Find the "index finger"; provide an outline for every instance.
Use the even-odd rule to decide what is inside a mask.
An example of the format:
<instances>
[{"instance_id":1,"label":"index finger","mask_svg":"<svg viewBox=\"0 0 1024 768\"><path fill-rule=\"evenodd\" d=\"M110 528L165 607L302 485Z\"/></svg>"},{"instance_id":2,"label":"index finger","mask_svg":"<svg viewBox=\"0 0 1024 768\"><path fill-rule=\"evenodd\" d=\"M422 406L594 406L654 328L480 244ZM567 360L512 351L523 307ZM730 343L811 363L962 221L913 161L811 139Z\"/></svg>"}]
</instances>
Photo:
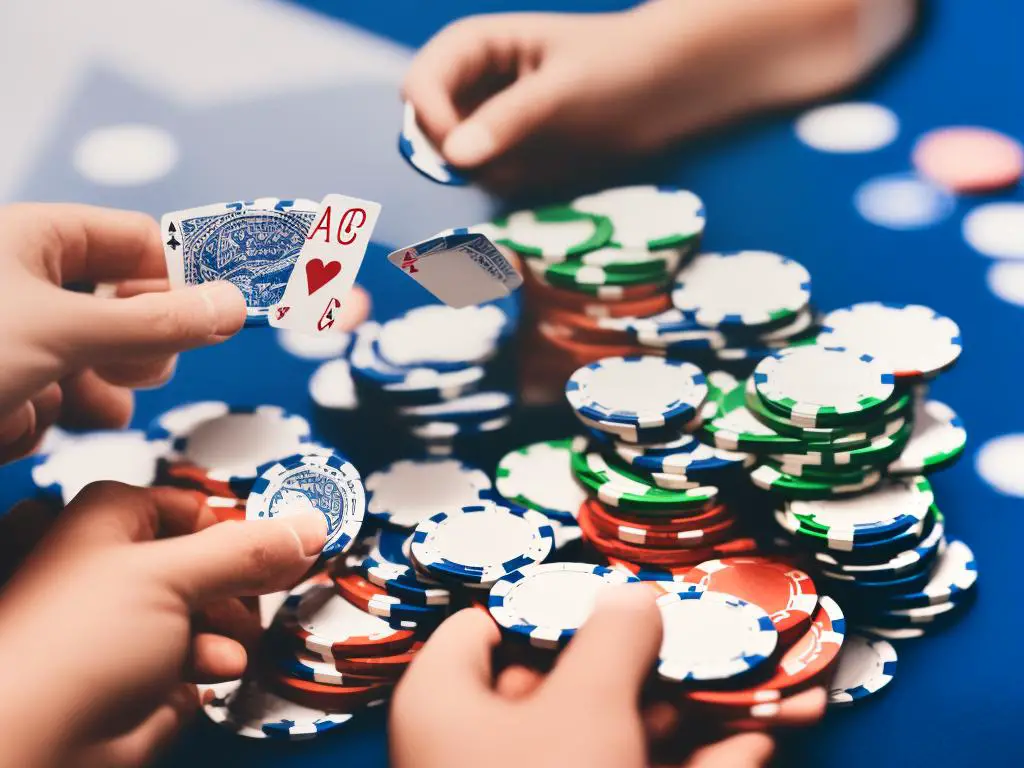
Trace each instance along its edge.
<instances>
[{"instance_id":1,"label":"index finger","mask_svg":"<svg viewBox=\"0 0 1024 768\"><path fill-rule=\"evenodd\" d=\"M73 204L27 204L8 207L0 212L0 249L23 255L42 277L58 284L77 282L91 283L139 278L145 279L166 277L166 268L158 223L151 217L140 212Z\"/></svg>"}]
</instances>

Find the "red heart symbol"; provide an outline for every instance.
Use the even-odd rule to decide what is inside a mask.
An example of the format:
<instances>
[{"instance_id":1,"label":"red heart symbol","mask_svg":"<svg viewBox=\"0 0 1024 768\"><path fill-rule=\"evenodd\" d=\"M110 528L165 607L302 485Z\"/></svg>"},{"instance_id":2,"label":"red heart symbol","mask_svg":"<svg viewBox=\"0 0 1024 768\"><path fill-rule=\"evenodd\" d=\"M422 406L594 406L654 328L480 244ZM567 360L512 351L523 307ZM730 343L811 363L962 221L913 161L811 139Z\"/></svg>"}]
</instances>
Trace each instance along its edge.
<instances>
[{"instance_id":1,"label":"red heart symbol","mask_svg":"<svg viewBox=\"0 0 1024 768\"><path fill-rule=\"evenodd\" d=\"M306 271L308 294L311 295L330 281L339 274L341 270L341 266L340 262L332 262L325 264L321 259L312 259L306 265Z\"/></svg>"}]
</instances>

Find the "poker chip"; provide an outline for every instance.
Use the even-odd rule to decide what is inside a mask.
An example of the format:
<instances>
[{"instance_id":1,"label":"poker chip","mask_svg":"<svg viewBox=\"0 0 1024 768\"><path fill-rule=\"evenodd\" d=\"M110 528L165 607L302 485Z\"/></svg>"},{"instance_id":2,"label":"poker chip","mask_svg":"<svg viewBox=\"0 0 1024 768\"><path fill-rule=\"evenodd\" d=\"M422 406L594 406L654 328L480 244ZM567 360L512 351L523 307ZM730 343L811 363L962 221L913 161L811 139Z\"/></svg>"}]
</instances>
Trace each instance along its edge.
<instances>
[{"instance_id":1,"label":"poker chip","mask_svg":"<svg viewBox=\"0 0 1024 768\"><path fill-rule=\"evenodd\" d=\"M610 568L635 576L639 581L655 583L670 582L681 583L692 566L671 567L663 568L642 564L634 563L611 556L606 557ZM683 584L682 586L696 589L698 585Z\"/></svg>"},{"instance_id":2,"label":"poker chip","mask_svg":"<svg viewBox=\"0 0 1024 768\"><path fill-rule=\"evenodd\" d=\"M507 454L498 463L495 483L498 493L506 499L521 506L536 510L551 518L565 523L574 524L577 511L588 495L577 481L572 471L572 439L566 438L529 444Z\"/></svg>"},{"instance_id":3,"label":"poker chip","mask_svg":"<svg viewBox=\"0 0 1024 768\"><path fill-rule=\"evenodd\" d=\"M351 675L338 670L334 663L308 653L300 651L294 651L286 654L280 654L276 660L277 670L283 674L300 679L327 685L344 686L365 684L370 678Z\"/></svg>"},{"instance_id":4,"label":"poker chip","mask_svg":"<svg viewBox=\"0 0 1024 768\"><path fill-rule=\"evenodd\" d=\"M623 468L610 466L601 454L596 452L574 452L572 460L574 473L581 483L590 490L605 504L628 511L646 512L656 514L663 509L673 510L706 508L714 504L718 495L718 488L714 486L701 486L679 490L663 489L643 481L641 477Z\"/></svg>"},{"instance_id":5,"label":"poker chip","mask_svg":"<svg viewBox=\"0 0 1024 768\"><path fill-rule=\"evenodd\" d=\"M686 190L665 186L633 186L610 189L576 198L569 204L573 210L610 219L612 229L611 242L618 247L655 251L668 248L683 248L694 250L698 247L705 227L706 216L703 203L697 195Z\"/></svg>"},{"instance_id":6,"label":"poker chip","mask_svg":"<svg viewBox=\"0 0 1024 768\"><path fill-rule=\"evenodd\" d=\"M301 453L311 445L311 427L307 420L275 406L240 407L217 401L206 401L183 405L165 412L152 423L147 434L150 440L170 441L170 448L164 459L170 462L180 462L193 468L193 477L208 490L225 495L246 495L265 465Z\"/></svg>"},{"instance_id":7,"label":"poker chip","mask_svg":"<svg viewBox=\"0 0 1024 768\"><path fill-rule=\"evenodd\" d=\"M851 634L845 641L841 650L829 690L828 702L830 706L849 706L877 693L890 683L895 676L897 663L897 653L890 643L881 639L874 639L858 634Z\"/></svg>"},{"instance_id":8,"label":"poker chip","mask_svg":"<svg viewBox=\"0 0 1024 768\"><path fill-rule=\"evenodd\" d=\"M951 408L942 402L919 398L915 406L913 426L908 443L898 457L888 465L888 472L893 475L928 474L949 467L963 455L967 440L966 430L961 420Z\"/></svg>"},{"instance_id":9,"label":"poker chip","mask_svg":"<svg viewBox=\"0 0 1024 768\"><path fill-rule=\"evenodd\" d=\"M570 562L539 565L516 571L496 581L489 593L488 610L496 622L512 636L521 637L534 647L553 649L564 646L584 623L592 612L598 593L606 587L639 581L625 573L602 566Z\"/></svg>"},{"instance_id":10,"label":"poker chip","mask_svg":"<svg viewBox=\"0 0 1024 768\"><path fill-rule=\"evenodd\" d=\"M85 486L93 482L108 480L144 487L155 484L158 472L158 458L166 452L169 444L166 439L149 438L141 431L126 430L122 431L98 431L74 435L68 434L47 453L38 454L32 458L32 482L43 492L60 498L65 505L70 503Z\"/></svg>"},{"instance_id":11,"label":"poker chip","mask_svg":"<svg viewBox=\"0 0 1024 768\"><path fill-rule=\"evenodd\" d=\"M553 531L544 515L534 510L505 507L491 502L485 502L450 513L439 513L421 522L413 534L410 550L413 561L437 578L488 585L513 571L543 562L554 547Z\"/></svg>"},{"instance_id":12,"label":"poker chip","mask_svg":"<svg viewBox=\"0 0 1024 768\"><path fill-rule=\"evenodd\" d=\"M578 369L566 383L566 397L574 410L590 420L635 425L642 428L684 424L693 418L708 395L703 372L694 364L649 357L609 357Z\"/></svg>"},{"instance_id":13,"label":"poker chip","mask_svg":"<svg viewBox=\"0 0 1024 768\"><path fill-rule=\"evenodd\" d=\"M393 687L393 681L364 681L360 684L351 684L343 686L329 685L280 674L265 675L264 682L276 692L310 708L320 708L331 712L356 713L385 702Z\"/></svg>"},{"instance_id":14,"label":"poker chip","mask_svg":"<svg viewBox=\"0 0 1024 768\"><path fill-rule=\"evenodd\" d=\"M421 423L437 420L457 422L455 423L486 421L508 416L516 401L512 394L500 391L486 391L469 394L455 399L422 405L404 406L397 409L398 416L412 422Z\"/></svg>"},{"instance_id":15,"label":"poker chip","mask_svg":"<svg viewBox=\"0 0 1024 768\"><path fill-rule=\"evenodd\" d=\"M345 356L350 347L353 338L350 333L342 331L331 331L313 334L302 331L283 329L276 329L276 337L279 345L290 354L303 360L326 361Z\"/></svg>"},{"instance_id":16,"label":"poker chip","mask_svg":"<svg viewBox=\"0 0 1024 768\"><path fill-rule=\"evenodd\" d=\"M877 471L863 472L859 479L837 483L822 481L814 481L786 474L767 464L761 464L749 473L750 479L757 487L778 493L792 499L817 500L837 499L858 494L875 487L882 481L882 473Z\"/></svg>"},{"instance_id":17,"label":"poker chip","mask_svg":"<svg viewBox=\"0 0 1024 768\"><path fill-rule=\"evenodd\" d=\"M706 512L689 518L684 517L653 521L649 518L622 519L617 517L595 500L591 500L588 505L588 520L600 534L617 539L625 543L657 548L692 547L709 546L727 538L736 527L737 520L729 514L723 504Z\"/></svg>"},{"instance_id":18,"label":"poker chip","mask_svg":"<svg viewBox=\"0 0 1024 768\"><path fill-rule=\"evenodd\" d=\"M663 621L663 638L656 671L662 680L677 682L724 680L741 675L758 667L774 653L778 640L778 634L768 614L760 607L728 594L705 590L701 591L667 593L656 599Z\"/></svg>"},{"instance_id":19,"label":"poker chip","mask_svg":"<svg viewBox=\"0 0 1024 768\"><path fill-rule=\"evenodd\" d=\"M435 626L445 619L446 613L439 606L419 605L404 602L399 598L372 584L357 574L336 567L332 575L338 593L354 605L370 614L386 619L394 626L416 630L422 626Z\"/></svg>"},{"instance_id":20,"label":"poker chip","mask_svg":"<svg viewBox=\"0 0 1024 768\"><path fill-rule=\"evenodd\" d=\"M867 415L884 409L894 393L894 378L890 369L870 355L839 347L815 346L799 346L780 351L762 360L755 369L753 379L756 392L764 403L801 426L818 427L843 424L865 419Z\"/></svg>"},{"instance_id":21,"label":"poker chip","mask_svg":"<svg viewBox=\"0 0 1024 768\"><path fill-rule=\"evenodd\" d=\"M343 674L347 673L376 678L391 678L400 676L407 668L415 656L422 647L423 643L417 640L407 651L381 656L362 656L344 657L334 656L333 665Z\"/></svg>"},{"instance_id":22,"label":"poker chip","mask_svg":"<svg viewBox=\"0 0 1024 768\"><path fill-rule=\"evenodd\" d=\"M377 355L384 363L401 368L431 368L440 371L460 370L468 365L484 363L497 353L499 339L511 330L513 320L497 306L492 304L457 309L443 305L429 305L413 309L398 317L383 324L374 342Z\"/></svg>"},{"instance_id":23,"label":"poker chip","mask_svg":"<svg viewBox=\"0 0 1024 768\"><path fill-rule=\"evenodd\" d=\"M392 463L367 476L365 483L367 494L367 514L373 519L405 529L412 529L425 519L445 510L458 509L479 502L492 487L491 481L484 472L455 459L404 459Z\"/></svg>"},{"instance_id":24,"label":"poker chip","mask_svg":"<svg viewBox=\"0 0 1024 768\"><path fill-rule=\"evenodd\" d=\"M347 459L336 454L297 454L262 468L260 477L254 484L246 505L246 518L255 520L300 514L312 511L319 511L327 521L328 531L322 557L329 557L348 551L361 528L366 510L365 492L359 473Z\"/></svg>"},{"instance_id":25,"label":"poker chip","mask_svg":"<svg viewBox=\"0 0 1024 768\"><path fill-rule=\"evenodd\" d=\"M353 554L346 559L346 566L357 572L390 595L410 604L434 606L439 605L448 605L451 601L451 592L432 579L427 579L418 573L403 551L387 553L380 542L388 537L396 536L393 532L380 531L376 536L374 547L368 555ZM402 533L401 538L407 538Z\"/></svg>"},{"instance_id":26,"label":"poker chip","mask_svg":"<svg viewBox=\"0 0 1024 768\"><path fill-rule=\"evenodd\" d=\"M734 595L759 606L768 613L781 638L803 635L818 605L818 597L813 580L807 573L785 562L762 557L738 557L707 561L696 566L686 575L685 581L699 584L703 589Z\"/></svg>"},{"instance_id":27,"label":"poker chip","mask_svg":"<svg viewBox=\"0 0 1024 768\"><path fill-rule=\"evenodd\" d=\"M320 408L341 412L354 412L359 406L359 397L348 360L344 359L335 359L322 363L309 378L308 389L312 402Z\"/></svg>"},{"instance_id":28,"label":"poker chip","mask_svg":"<svg viewBox=\"0 0 1024 768\"><path fill-rule=\"evenodd\" d=\"M880 578L886 575L896 578L901 575L916 571L931 564L939 554L945 531L944 523L941 514L936 516L931 530L917 546L899 552L890 558L867 564L846 563L839 559L833 553L817 551L813 552L813 556L823 569L838 574L845 574L853 578L863 574L870 578L876 575Z\"/></svg>"},{"instance_id":29,"label":"poker chip","mask_svg":"<svg viewBox=\"0 0 1024 768\"><path fill-rule=\"evenodd\" d=\"M677 440L682 446L682 450L660 447L653 449L647 446L642 447L620 443L616 444L615 451L618 456L637 470L653 473L666 473L672 475L699 476L704 473L713 473L743 465L749 454L722 450L701 444L688 434Z\"/></svg>"},{"instance_id":30,"label":"poker chip","mask_svg":"<svg viewBox=\"0 0 1024 768\"><path fill-rule=\"evenodd\" d=\"M418 122L415 109L411 102L405 102L402 127L398 142L398 148L400 153L413 169L432 181L449 186L461 186L468 183L466 177L452 165L448 163L424 132Z\"/></svg>"},{"instance_id":31,"label":"poker chip","mask_svg":"<svg viewBox=\"0 0 1024 768\"><path fill-rule=\"evenodd\" d=\"M919 138L912 151L912 160L916 169L923 175L945 188L958 193L980 193L1003 189L1017 184L1024 173L1024 147L1015 139L993 130L979 127L957 126L930 131Z\"/></svg>"},{"instance_id":32,"label":"poker chip","mask_svg":"<svg viewBox=\"0 0 1024 768\"><path fill-rule=\"evenodd\" d=\"M960 327L952 320L922 305L873 302L865 302L831 312L823 319L821 331L822 341L829 346L842 347L866 353L883 363L899 380L916 380L933 377L953 366L958 359L962 350Z\"/></svg>"},{"instance_id":33,"label":"poker chip","mask_svg":"<svg viewBox=\"0 0 1024 768\"><path fill-rule=\"evenodd\" d=\"M327 660L338 657L377 656L407 651L417 639L415 633L407 629L396 629L385 620L360 609L337 594L333 582L327 574L321 573L302 583L291 592L279 612L278 619L283 629L293 637L297 645Z\"/></svg>"},{"instance_id":34,"label":"poker chip","mask_svg":"<svg viewBox=\"0 0 1024 768\"><path fill-rule=\"evenodd\" d=\"M730 253L704 253L697 256L679 276L672 294L673 305L685 315L704 327L752 327L771 326L788 322L805 309L810 301L811 281L809 273L800 263L774 253L763 251L742 251Z\"/></svg>"},{"instance_id":35,"label":"poker chip","mask_svg":"<svg viewBox=\"0 0 1024 768\"><path fill-rule=\"evenodd\" d=\"M889 609L906 609L960 601L971 595L976 587L978 572L974 554L964 542L957 540L951 540L943 553L939 556L934 571L930 574L926 584L919 590L889 596L885 603Z\"/></svg>"},{"instance_id":36,"label":"poker chip","mask_svg":"<svg viewBox=\"0 0 1024 768\"><path fill-rule=\"evenodd\" d=\"M749 688L734 690L696 690L686 692L687 699L699 703L728 706L756 706L782 701L787 695L805 688L831 671L840 655L847 632L847 619L838 604L830 597L822 595L809 627L806 632L781 654L771 675Z\"/></svg>"},{"instance_id":37,"label":"poker chip","mask_svg":"<svg viewBox=\"0 0 1024 768\"><path fill-rule=\"evenodd\" d=\"M552 206L531 211L527 210L515 212L502 219L495 220L494 224L503 231L498 242L525 256L558 261L599 249L609 244L612 232L611 222L606 217L579 212L564 206Z\"/></svg>"},{"instance_id":38,"label":"poker chip","mask_svg":"<svg viewBox=\"0 0 1024 768\"><path fill-rule=\"evenodd\" d=\"M255 678L199 686L199 696L203 711L214 724L238 736L257 739L272 738L288 740L307 740L339 728L354 718L352 714L330 712L310 708L284 698L268 690Z\"/></svg>"}]
</instances>

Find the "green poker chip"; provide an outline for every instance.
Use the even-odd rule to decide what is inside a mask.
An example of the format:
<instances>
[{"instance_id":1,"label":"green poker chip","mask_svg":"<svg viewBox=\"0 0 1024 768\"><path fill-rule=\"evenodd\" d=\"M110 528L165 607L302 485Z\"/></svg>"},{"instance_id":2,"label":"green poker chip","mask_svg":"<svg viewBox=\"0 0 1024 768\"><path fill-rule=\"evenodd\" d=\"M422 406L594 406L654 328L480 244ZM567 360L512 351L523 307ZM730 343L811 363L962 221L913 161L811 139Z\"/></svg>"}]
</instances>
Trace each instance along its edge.
<instances>
[{"instance_id":1,"label":"green poker chip","mask_svg":"<svg viewBox=\"0 0 1024 768\"><path fill-rule=\"evenodd\" d=\"M963 455L967 440L967 432L961 420L949 406L941 402L920 397L915 404L913 429L908 444L901 454L894 458L888 468L889 474L901 476L917 474L930 474L954 465Z\"/></svg>"},{"instance_id":2,"label":"green poker chip","mask_svg":"<svg viewBox=\"0 0 1024 768\"><path fill-rule=\"evenodd\" d=\"M574 441L582 441L585 448L587 438L577 437L533 443L519 448L505 455L498 463L495 475L495 486L499 494L506 499L522 506L539 511L551 518L567 524L574 524L579 508L587 498L586 492L574 477L571 461Z\"/></svg>"},{"instance_id":3,"label":"green poker chip","mask_svg":"<svg viewBox=\"0 0 1024 768\"><path fill-rule=\"evenodd\" d=\"M872 466L881 467L894 461L901 455L908 444L913 427L907 423L873 439L867 446L851 450L798 453L781 453L768 455L766 459L790 474L800 475L801 471L793 469L806 465L822 468L832 468L845 469Z\"/></svg>"},{"instance_id":4,"label":"green poker chip","mask_svg":"<svg viewBox=\"0 0 1024 768\"><path fill-rule=\"evenodd\" d=\"M552 206L533 210L523 210L495 220L493 224L503 230L497 242L507 246L524 256L558 260L591 252L608 245L612 234L612 225L607 217L580 212L565 206Z\"/></svg>"},{"instance_id":5,"label":"green poker chip","mask_svg":"<svg viewBox=\"0 0 1024 768\"><path fill-rule=\"evenodd\" d=\"M680 490L661 489L635 472L609 465L600 453L585 450L573 452L572 466L577 479L605 504L627 511L655 516L708 508L716 502L719 488L712 486L702 486Z\"/></svg>"},{"instance_id":6,"label":"green poker chip","mask_svg":"<svg viewBox=\"0 0 1024 768\"><path fill-rule=\"evenodd\" d=\"M667 284L672 276L666 271L664 263L648 271L614 272L604 267L586 265L581 262L568 261L559 263L550 264L537 260L528 260L527 265L538 279L554 287L578 291L585 291L600 286L628 286L648 284Z\"/></svg>"},{"instance_id":7,"label":"green poker chip","mask_svg":"<svg viewBox=\"0 0 1024 768\"><path fill-rule=\"evenodd\" d=\"M620 247L652 250L687 247L694 251L698 247L705 228L706 218L702 200L694 192L674 187L646 185L614 188L576 198L570 205L574 210L606 217L612 222L613 231L612 242Z\"/></svg>"},{"instance_id":8,"label":"green poker chip","mask_svg":"<svg viewBox=\"0 0 1024 768\"><path fill-rule=\"evenodd\" d=\"M783 464L770 457L765 457L762 462L784 474L814 483L821 483L831 485L844 485L864 482L869 472L878 471L873 467L859 467L838 469L834 467L822 467L815 465L803 464L799 465Z\"/></svg>"},{"instance_id":9,"label":"green poker chip","mask_svg":"<svg viewBox=\"0 0 1024 768\"><path fill-rule=\"evenodd\" d=\"M786 474L767 464L760 464L750 474L750 479L757 487L777 494L789 499L808 500L825 500L858 494L876 487L882 481L882 473L876 469L865 472L859 481L850 483L831 483L811 480Z\"/></svg>"}]
</instances>

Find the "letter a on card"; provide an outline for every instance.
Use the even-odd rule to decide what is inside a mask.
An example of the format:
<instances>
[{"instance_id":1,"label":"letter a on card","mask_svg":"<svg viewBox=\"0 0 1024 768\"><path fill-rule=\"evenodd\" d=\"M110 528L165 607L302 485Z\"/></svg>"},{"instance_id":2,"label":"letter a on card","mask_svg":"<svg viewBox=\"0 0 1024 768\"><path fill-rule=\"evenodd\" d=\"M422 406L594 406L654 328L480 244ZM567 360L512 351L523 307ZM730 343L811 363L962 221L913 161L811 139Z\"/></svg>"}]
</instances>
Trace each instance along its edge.
<instances>
[{"instance_id":1,"label":"letter a on card","mask_svg":"<svg viewBox=\"0 0 1024 768\"><path fill-rule=\"evenodd\" d=\"M315 334L334 330L335 319L354 284L381 210L379 203L332 193L324 198L311 225L280 302L271 309L269 320L271 326L302 331Z\"/></svg>"}]
</instances>

